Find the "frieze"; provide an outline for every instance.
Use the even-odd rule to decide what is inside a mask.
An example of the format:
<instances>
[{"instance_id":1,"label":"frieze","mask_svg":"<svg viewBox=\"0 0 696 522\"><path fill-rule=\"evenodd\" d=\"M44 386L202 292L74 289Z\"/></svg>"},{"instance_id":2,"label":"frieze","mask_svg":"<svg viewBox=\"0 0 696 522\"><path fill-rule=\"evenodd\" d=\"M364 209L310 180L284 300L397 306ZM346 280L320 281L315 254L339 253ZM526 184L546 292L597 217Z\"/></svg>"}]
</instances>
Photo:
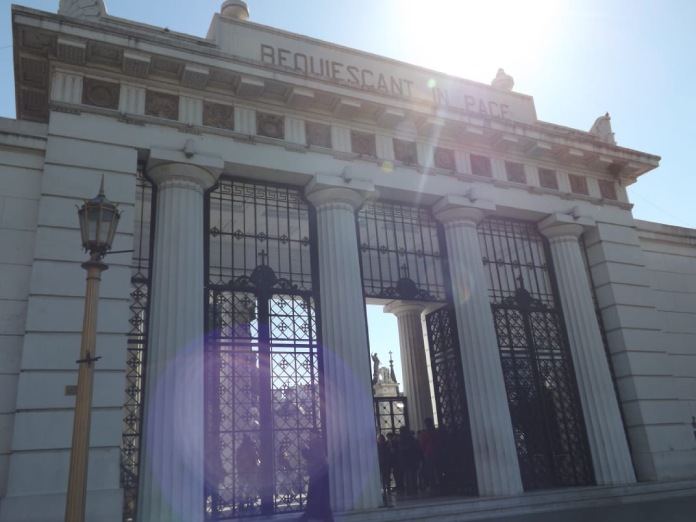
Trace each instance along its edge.
<instances>
[{"instance_id":1,"label":"frieze","mask_svg":"<svg viewBox=\"0 0 696 522\"><path fill-rule=\"evenodd\" d=\"M284 117L277 115L259 112L257 112L257 135L278 139L284 139Z\"/></svg>"},{"instance_id":2,"label":"frieze","mask_svg":"<svg viewBox=\"0 0 696 522\"><path fill-rule=\"evenodd\" d=\"M540 168L538 169L539 177L539 183L541 187L556 190L558 190L558 182L556 172L550 169Z\"/></svg>"},{"instance_id":3,"label":"frieze","mask_svg":"<svg viewBox=\"0 0 696 522\"><path fill-rule=\"evenodd\" d=\"M600 194L603 199L614 200L618 200L616 189L614 182L606 180L598 180L600 192Z\"/></svg>"},{"instance_id":4,"label":"frieze","mask_svg":"<svg viewBox=\"0 0 696 522\"><path fill-rule=\"evenodd\" d=\"M205 101L203 102L203 125L228 130L234 130L234 109L232 106Z\"/></svg>"},{"instance_id":5,"label":"frieze","mask_svg":"<svg viewBox=\"0 0 696 522\"><path fill-rule=\"evenodd\" d=\"M178 96L170 94L150 90L146 91L145 108L145 115L172 120L178 120L179 106L179 100Z\"/></svg>"},{"instance_id":6,"label":"frieze","mask_svg":"<svg viewBox=\"0 0 696 522\"><path fill-rule=\"evenodd\" d=\"M351 151L362 156L377 158L376 147L376 138L374 134L351 130Z\"/></svg>"},{"instance_id":7,"label":"frieze","mask_svg":"<svg viewBox=\"0 0 696 522\"><path fill-rule=\"evenodd\" d=\"M418 164L417 147L415 142L398 139L393 139L394 155L395 159L405 164L413 165Z\"/></svg>"},{"instance_id":8,"label":"frieze","mask_svg":"<svg viewBox=\"0 0 696 522\"><path fill-rule=\"evenodd\" d=\"M86 105L90 105L98 107L117 110L119 106L120 84L108 82L92 78L84 77L83 84L82 103Z\"/></svg>"},{"instance_id":9,"label":"frieze","mask_svg":"<svg viewBox=\"0 0 696 522\"><path fill-rule=\"evenodd\" d=\"M435 147L433 159L434 159L434 166L437 168L452 171L456 170L456 166L454 150L441 147Z\"/></svg>"},{"instance_id":10,"label":"frieze","mask_svg":"<svg viewBox=\"0 0 696 522\"><path fill-rule=\"evenodd\" d=\"M332 148L332 144L331 129L330 125L314 122L306 121L306 137L307 145L321 147L329 149Z\"/></svg>"},{"instance_id":11,"label":"frieze","mask_svg":"<svg viewBox=\"0 0 696 522\"><path fill-rule=\"evenodd\" d=\"M589 195L587 180L585 177L571 174L569 177L571 190L574 194Z\"/></svg>"}]
</instances>

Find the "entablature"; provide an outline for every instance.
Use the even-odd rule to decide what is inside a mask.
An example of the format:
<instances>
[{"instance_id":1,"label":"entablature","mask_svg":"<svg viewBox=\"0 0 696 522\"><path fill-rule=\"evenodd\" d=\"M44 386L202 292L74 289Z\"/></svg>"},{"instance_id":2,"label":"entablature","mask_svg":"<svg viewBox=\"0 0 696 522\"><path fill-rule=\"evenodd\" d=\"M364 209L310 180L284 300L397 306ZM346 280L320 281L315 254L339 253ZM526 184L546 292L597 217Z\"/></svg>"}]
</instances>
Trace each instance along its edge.
<instances>
[{"instance_id":1,"label":"entablature","mask_svg":"<svg viewBox=\"0 0 696 522\"><path fill-rule=\"evenodd\" d=\"M180 121L193 132L206 132L206 126L237 133L234 139L257 140L256 133L234 126L232 109L274 114L299 120L325 125L335 137L337 127L378 135L373 152L367 153L351 148L349 135L347 147L333 147L341 159L374 161L426 171L476 177L468 156L482 154L504 162L528 163L541 168L569 171L575 176L587 174L624 187L658 165L659 157L603 143L588 133L538 121L516 121L455 106L442 107L425 101L365 88L295 70L225 53L211 41L166 31L168 30L106 17L101 22L81 21L23 8L14 7L14 29L18 119L47 122L52 101L52 74L61 69L97 83L102 79L125 87L145 99L148 93L157 93L157 107L152 115ZM148 111L128 110L117 100L108 105L72 98L69 104L85 104L113 110L122 121L142 122ZM203 116L202 121L187 121L175 104L185 97ZM401 155L385 151L389 140L413 142L414 150ZM206 122L205 112L229 110L228 122ZM224 21L238 27L275 34L276 30L246 22ZM518 179L503 174L496 180L492 172L492 182L503 186ZM291 149L314 146L307 138L287 144ZM563 187L542 185L529 187L535 191L563 191ZM576 197L591 196L579 183ZM284 137L269 133L259 139L272 141ZM338 52L352 51L322 43ZM298 41L318 42L291 34ZM372 60L382 59L362 52Z\"/></svg>"}]
</instances>

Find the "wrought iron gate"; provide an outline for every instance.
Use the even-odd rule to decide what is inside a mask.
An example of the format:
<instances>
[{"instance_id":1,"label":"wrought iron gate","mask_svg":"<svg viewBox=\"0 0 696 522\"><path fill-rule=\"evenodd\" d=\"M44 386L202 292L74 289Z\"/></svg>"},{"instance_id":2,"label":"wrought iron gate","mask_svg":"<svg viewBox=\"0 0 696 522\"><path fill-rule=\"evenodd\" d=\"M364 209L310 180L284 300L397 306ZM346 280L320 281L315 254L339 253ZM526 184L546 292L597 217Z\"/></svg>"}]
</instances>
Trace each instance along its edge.
<instances>
[{"instance_id":1,"label":"wrought iron gate","mask_svg":"<svg viewBox=\"0 0 696 522\"><path fill-rule=\"evenodd\" d=\"M430 351L431 366L439 424L439 443L441 453L446 457L441 460L440 470L443 474L444 486L447 492L468 495L477 495L477 483L467 404L463 378L455 313L453 307L448 306L426 315L426 321Z\"/></svg>"},{"instance_id":2,"label":"wrought iron gate","mask_svg":"<svg viewBox=\"0 0 696 522\"><path fill-rule=\"evenodd\" d=\"M489 219L478 225L485 264L487 268L492 309L523 483L525 490L591 484L593 477L586 434L573 369L560 314L556 301L545 241L534 224L509 220Z\"/></svg>"},{"instance_id":3,"label":"wrought iron gate","mask_svg":"<svg viewBox=\"0 0 696 522\"><path fill-rule=\"evenodd\" d=\"M409 426L408 417L407 398L398 396L396 397L374 397L373 401L377 426L377 432L386 435L389 433L398 433L401 427L405 426Z\"/></svg>"},{"instance_id":4,"label":"wrought iron gate","mask_svg":"<svg viewBox=\"0 0 696 522\"><path fill-rule=\"evenodd\" d=\"M320 398L320 356L311 269L312 247L310 239L309 209L297 190L223 179L210 198L210 240L209 245L206 425L207 514L209 521L301 511L305 506L308 477L302 451L308 444L311 429L321 429Z\"/></svg>"}]
</instances>

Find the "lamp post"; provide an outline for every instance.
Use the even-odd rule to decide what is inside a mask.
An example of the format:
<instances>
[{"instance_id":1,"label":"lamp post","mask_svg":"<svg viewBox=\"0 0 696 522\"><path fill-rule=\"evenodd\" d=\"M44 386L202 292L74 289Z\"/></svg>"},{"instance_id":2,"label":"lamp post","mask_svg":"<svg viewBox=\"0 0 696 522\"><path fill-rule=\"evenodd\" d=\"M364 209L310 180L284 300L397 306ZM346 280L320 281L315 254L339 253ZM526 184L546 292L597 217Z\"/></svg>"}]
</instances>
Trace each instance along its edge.
<instances>
[{"instance_id":1,"label":"lamp post","mask_svg":"<svg viewBox=\"0 0 696 522\"><path fill-rule=\"evenodd\" d=\"M78 212L82 237L83 248L90 254L90 259L81 265L87 272L86 293L80 354L77 387L65 518L65 522L83 522L85 517L86 490L92 398L94 362L99 359L95 354L98 297L101 273L109 267L101 260L111 247L120 215L116 205L107 200L104 194L104 180L102 176L99 194L94 198L85 202Z\"/></svg>"}]
</instances>

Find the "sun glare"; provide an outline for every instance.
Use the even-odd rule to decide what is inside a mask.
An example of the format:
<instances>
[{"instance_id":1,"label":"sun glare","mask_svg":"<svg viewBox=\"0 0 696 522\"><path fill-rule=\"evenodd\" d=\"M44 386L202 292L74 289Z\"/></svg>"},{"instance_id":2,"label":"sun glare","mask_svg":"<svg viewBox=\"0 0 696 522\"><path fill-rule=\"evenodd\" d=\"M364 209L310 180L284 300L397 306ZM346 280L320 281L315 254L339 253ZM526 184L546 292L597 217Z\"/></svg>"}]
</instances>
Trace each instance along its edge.
<instances>
[{"instance_id":1,"label":"sun glare","mask_svg":"<svg viewBox=\"0 0 696 522\"><path fill-rule=\"evenodd\" d=\"M432 69L485 82L490 81L500 67L514 75L515 71L535 69L542 63L545 50L551 43L562 11L563 1L530 0L523 2L516 0L481 0L472 2L464 0L432 0L426 4L412 0L400 2L401 7L397 12L400 39L405 43L411 61Z\"/></svg>"}]
</instances>

